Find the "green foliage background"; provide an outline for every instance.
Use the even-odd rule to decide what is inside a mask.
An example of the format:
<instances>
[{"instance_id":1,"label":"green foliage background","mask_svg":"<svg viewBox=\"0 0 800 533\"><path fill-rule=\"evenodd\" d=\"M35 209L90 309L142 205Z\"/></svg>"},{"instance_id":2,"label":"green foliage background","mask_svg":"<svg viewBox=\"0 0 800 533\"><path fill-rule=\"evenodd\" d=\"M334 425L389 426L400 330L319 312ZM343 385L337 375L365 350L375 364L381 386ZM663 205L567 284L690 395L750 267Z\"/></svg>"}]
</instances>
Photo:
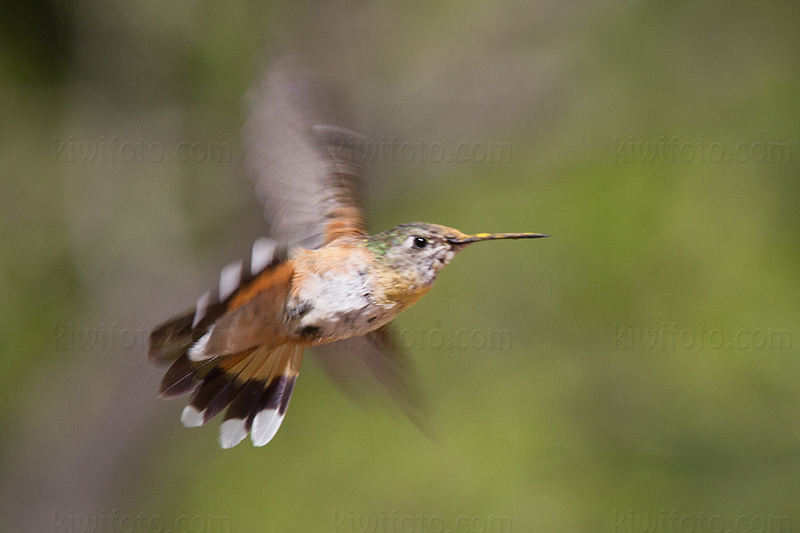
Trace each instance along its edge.
<instances>
[{"instance_id":1,"label":"green foliage background","mask_svg":"<svg viewBox=\"0 0 800 533\"><path fill-rule=\"evenodd\" d=\"M800 153L800 9L796 2L369 2L316 3L51 1L6 4L0 17L0 500L0 531L65 531L66 516L142 515L173 526L180 517L225 517L229 531L363 531L360 520L393 515L397 529L402 517L437 516L450 531L643 531L645 517L661 517L655 531L671 531L666 516L687 517L685 531L780 531L800 528L800 230L798 164ZM501 143L511 147L509 159L498 162L373 161L369 219L376 232L412 219L440 223L468 231L541 231L551 239L475 245L441 274L434 290L398 320L430 394L433 435L430 440L404 419L353 407L307 358L285 424L269 447L217 448L217 423L189 431L177 422L184 402L155 399L161 370L147 367L141 332L191 304L227 262L247 253L252 240L267 231L242 166L241 99L278 41L316 17L324 20L338 37L324 43L352 81L355 107L370 139L437 142L451 152L459 143ZM232 159L218 162L67 161L61 143L109 140L115 136L122 142L153 141L169 149L181 142L230 143ZM432 330L451 341L458 330L509 333L510 346L438 346ZM132 345L80 341L73 335L83 331L129 332ZM678 331L677 343L649 346L640 335L662 329ZM718 150L690 157L687 146ZM773 344L775 330L788 333L788 342ZM759 349L756 330L766 332L769 342ZM413 531L438 531L431 521ZM196 522L190 531L216 528Z\"/></svg>"}]
</instances>

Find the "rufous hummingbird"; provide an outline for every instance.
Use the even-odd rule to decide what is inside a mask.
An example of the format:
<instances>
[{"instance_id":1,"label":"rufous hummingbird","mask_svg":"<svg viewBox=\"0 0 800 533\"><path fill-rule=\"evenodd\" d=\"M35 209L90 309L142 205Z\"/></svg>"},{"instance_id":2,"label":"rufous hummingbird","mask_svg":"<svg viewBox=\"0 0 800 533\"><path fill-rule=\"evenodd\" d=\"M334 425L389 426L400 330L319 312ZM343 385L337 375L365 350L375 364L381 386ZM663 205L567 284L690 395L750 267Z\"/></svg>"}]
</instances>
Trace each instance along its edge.
<instances>
[{"instance_id":1,"label":"rufous hummingbird","mask_svg":"<svg viewBox=\"0 0 800 533\"><path fill-rule=\"evenodd\" d=\"M250 261L239 261L222 268L218 290L208 291L198 298L196 308L155 328L150 334L148 357L153 362L173 362L162 381L160 391L165 398L193 393L180 418L186 427L200 426L227 407L218 438L223 449L235 446L249 434L254 445L261 446L272 440L283 420L306 348L344 362L346 352L360 358L380 384L395 394L402 385L401 355L392 339L389 322L429 291L439 272L468 244L490 240L547 237L538 233L465 234L453 228L427 223L406 223L374 235L367 234L360 198L360 182L364 173L365 156L360 136L347 126L334 80L288 59L278 62L249 94L249 117L244 129L248 147L247 168L255 180L257 195L263 204L271 235L254 242Z\"/></svg>"}]
</instances>

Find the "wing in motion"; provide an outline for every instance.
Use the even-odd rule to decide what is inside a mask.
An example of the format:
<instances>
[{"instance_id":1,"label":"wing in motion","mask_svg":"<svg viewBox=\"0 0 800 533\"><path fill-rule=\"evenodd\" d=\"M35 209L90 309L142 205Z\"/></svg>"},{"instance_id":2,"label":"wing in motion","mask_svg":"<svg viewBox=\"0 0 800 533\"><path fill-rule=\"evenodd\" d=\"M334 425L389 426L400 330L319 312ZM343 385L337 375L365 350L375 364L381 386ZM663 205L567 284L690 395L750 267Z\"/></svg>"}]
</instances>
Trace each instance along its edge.
<instances>
[{"instance_id":1,"label":"wing in motion","mask_svg":"<svg viewBox=\"0 0 800 533\"><path fill-rule=\"evenodd\" d=\"M280 61L248 95L249 110L244 135L248 150L246 166L255 183L257 196L264 206L272 238L289 246L299 245L312 250L346 234L366 234L360 192L364 171L363 138L349 126L345 109L343 93L335 78L311 69L301 67L297 61L288 58Z\"/></svg>"},{"instance_id":2,"label":"wing in motion","mask_svg":"<svg viewBox=\"0 0 800 533\"><path fill-rule=\"evenodd\" d=\"M362 404L371 404L383 392L387 393L409 418L413 422L426 434L431 433L426 424L424 399L415 370L408 358L398 345L393 329L389 324L362 336L353 337L313 347L311 350L320 366L330 379L353 399Z\"/></svg>"}]
</instances>

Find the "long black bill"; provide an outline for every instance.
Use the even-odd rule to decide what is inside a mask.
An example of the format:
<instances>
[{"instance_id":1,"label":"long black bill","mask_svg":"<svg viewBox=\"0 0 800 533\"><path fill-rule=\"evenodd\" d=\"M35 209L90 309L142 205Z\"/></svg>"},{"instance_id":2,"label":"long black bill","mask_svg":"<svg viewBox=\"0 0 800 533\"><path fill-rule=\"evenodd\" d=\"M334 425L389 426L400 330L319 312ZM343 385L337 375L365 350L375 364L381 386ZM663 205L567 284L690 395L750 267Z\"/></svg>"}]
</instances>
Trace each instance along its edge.
<instances>
[{"instance_id":1,"label":"long black bill","mask_svg":"<svg viewBox=\"0 0 800 533\"><path fill-rule=\"evenodd\" d=\"M492 234L488 233L480 233L472 235L468 235L463 238L451 238L447 240L452 244L460 245L489 240L512 239L539 238L548 237L549 235L537 233L496 233Z\"/></svg>"}]
</instances>

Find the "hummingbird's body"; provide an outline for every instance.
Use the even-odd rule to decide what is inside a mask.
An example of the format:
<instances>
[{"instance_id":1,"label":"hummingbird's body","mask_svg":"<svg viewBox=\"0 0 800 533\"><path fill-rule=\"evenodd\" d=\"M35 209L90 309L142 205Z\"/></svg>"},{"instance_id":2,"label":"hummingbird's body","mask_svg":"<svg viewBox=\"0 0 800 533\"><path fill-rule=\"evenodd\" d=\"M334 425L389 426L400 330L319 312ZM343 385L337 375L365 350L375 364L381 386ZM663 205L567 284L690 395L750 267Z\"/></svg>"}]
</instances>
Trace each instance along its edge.
<instances>
[{"instance_id":1,"label":"hummingbird's body","mask_svg":"<svg viewBox=\"0 0 800 533\"><path fill-rule=\"evenodd\" d=\"M329 342L356 335L362 335L387 323L399 313L401 302L387 298L382 293L380 279L387 272L379 267L372 253L363 245L364 239L347 239L355 242L338 243L315 250L302 250L294 260L295 272L285 311L295 334L300 338L317 343Z\"/></svg>"},{"instance_id":2,"label":"hummingbird's body","mask_svg":"<svg viewBox=\"0 0 800 533\"><path fill-rule=\"evenodd\" d=\"M250 433L255 446L266 444L277 432L288 405L305 348L310 348L333 363L347 361L346 354L359 356L372 375L395 395L407 394L406 376L398 370L402 362L392 342L388 323L429 291L438 274L466 245L483 240L545 237L534 233L466 235L455 229L427 223L403 224L374 236L366 233L356 183L363 171L351 132L329 115L334 108L319 90L329 88L315 76L276 68L256 95L248 131L252 144L248 161L271 226L273 239L261 238L254 244L249 265L241 260L222 269L218 290L204 293L193 310L162 325L151 333L148 355L154 361L174 361L162 381L161 394L168 397L194 392L181 418L185 426L199 426L227 408L220 430L220 444L226 448L234 446Z\"/></svg>"}]
</instances>

